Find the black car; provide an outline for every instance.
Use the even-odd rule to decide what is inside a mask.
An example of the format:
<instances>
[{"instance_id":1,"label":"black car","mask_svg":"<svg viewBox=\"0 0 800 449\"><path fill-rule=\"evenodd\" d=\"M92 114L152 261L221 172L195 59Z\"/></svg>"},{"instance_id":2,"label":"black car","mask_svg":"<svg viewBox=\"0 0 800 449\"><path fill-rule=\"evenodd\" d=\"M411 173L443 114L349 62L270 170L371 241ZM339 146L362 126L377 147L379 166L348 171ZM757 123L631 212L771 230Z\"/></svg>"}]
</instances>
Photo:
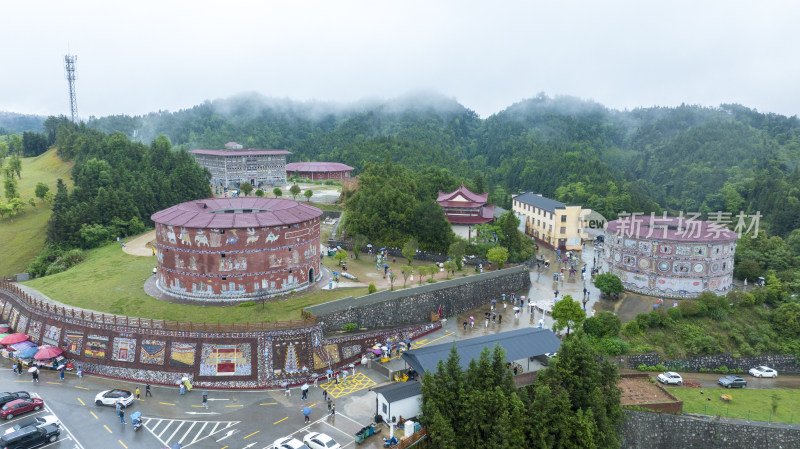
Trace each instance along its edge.
<instances>
[{"instance_id":1,"label":"black car","mask_svg":"<svg viewBox=\"0 0 800 449\"><path fill-rule=\"evenodd\" d=\"M26 427L4 436L0 440L0 446L4 449L26 449L40 446L57 441L60 434L60 430L58 426L52 425L48 425L43 427Z\"/></svg>"},{"instance_id":2,"label":"black car","mask_svg":"<svg viewBox=\"0 0 800 449\"><path fill-rule=\"evenodd\" d=\"M4 392L0 393L0 406L17 399L28 399L31 397L29 393L24 391L20 391L18 392Z\"/></svg>"}]
</instances>

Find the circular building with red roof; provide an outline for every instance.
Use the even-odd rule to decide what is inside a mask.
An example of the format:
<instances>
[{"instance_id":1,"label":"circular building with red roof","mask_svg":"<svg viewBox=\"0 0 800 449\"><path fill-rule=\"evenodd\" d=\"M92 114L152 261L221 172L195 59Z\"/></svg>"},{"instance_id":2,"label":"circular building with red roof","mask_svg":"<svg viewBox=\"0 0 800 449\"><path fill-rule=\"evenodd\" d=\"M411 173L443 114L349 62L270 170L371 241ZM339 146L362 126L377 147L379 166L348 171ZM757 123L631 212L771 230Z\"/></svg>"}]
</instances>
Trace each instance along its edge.
<instances>
[{"instance_id":1,"label":"circular building with red roof","mask_svg":"<svg viewBox=\"0 0 800 449\"><path fill-rule=\"evenodd\" d=\"M721 296L731 289L737 234L720 224L682 217L644 216L639 215L609 222L606 230L604 260L607 271L619 276L626 290L648 295L672 298L692 298L707 290Z\"/></svg>"},{"instance_id":2,"label":"circular building with red roof","mask_svg":"<svg viewBox=\"0 0 800 449\"><path fill-rule=\"evenodd\" d=\"M304 289L320 277L320 219L322 211L314 207L291 200L252 197L205 199L182 203L153 214L151 218L155 223L158 266L158 289L171 296L190 300L207 301L238 301L270 297Z\"/></svg>"},{"instance_id":3,"label":"circular building with red roof","mask_svg":"<svg viewBox=\"0 0 800 449\"><path fill-rule=\"evenodd\" d=\"M287 179L296 175L302 178L307 178L311 180L338 180L349 179L354 168L341 163L329 162L295 162L286 164Z\"/></svg>"}]
</instances>

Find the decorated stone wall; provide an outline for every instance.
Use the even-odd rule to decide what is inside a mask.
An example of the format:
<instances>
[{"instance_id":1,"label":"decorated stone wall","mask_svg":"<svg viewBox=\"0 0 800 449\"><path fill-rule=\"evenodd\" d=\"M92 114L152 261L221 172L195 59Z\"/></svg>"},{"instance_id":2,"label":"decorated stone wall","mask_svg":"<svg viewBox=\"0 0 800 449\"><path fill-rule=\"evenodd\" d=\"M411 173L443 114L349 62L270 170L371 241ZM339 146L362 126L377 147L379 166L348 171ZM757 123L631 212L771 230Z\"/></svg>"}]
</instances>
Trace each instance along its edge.
<instances>
[{"instance_id":1,"label":"decorated stone wall","mask_svg":"<svg viewBox=\"0 0 800 449\"><path fill-rule=\"evenodd\" d=\"M350 297L310 307L306 310L317 316L322 329L326 332L340 330L344 324L355 323L360 327L373 328L384 328L429 322L431 313L436 313L441 305L443 316L448 317L471 310L485 304L492 298L499 298L502 293L528 291L530 284L530 272L523 267L515 267L462 278L459 278L396 291L387 290L357 298Z\"/></svg>"},{"instance_id":2,"label":"decorated stone wall","mask_svg":"<svg viewBox=\"0 0 800 449\"><path fill-rule=\"evenodd\" d=\"M390 339L414 339L441 327L440 323L425 323L366 333L323 335L322 326L316 325L295 328L244 332L202 332L189 329L171 329L129 326L104 322L98 314L94 321L74 316L64 310L38 307L23 293L10 284L1 284L0 289L0 315L15 332L27 333L34 343L56 346L64 350L64 356L81 364L85 372L107 376L163 384L175 384L184 376L190 377L195 385L219 388L254 388L277 387L283 383L298 384L310 380L314 373L323 375L328 368L337 371L347 364L359 361L362 355L376 343L383 343Z\"/></svg>"}]
</instances>

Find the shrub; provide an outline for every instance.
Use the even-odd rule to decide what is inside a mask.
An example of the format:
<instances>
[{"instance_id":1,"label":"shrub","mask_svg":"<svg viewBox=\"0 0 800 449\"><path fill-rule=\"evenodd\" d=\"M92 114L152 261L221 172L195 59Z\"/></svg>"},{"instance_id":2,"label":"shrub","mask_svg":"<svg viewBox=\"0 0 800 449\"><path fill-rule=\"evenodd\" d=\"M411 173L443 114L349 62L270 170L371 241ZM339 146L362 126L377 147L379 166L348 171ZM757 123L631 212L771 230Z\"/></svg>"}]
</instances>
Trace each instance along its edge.
<instances>
[{"instance_id":1,"label":"shrub","mask_svg":"<svg viewBox=\"0 0 800 449\"><path fill-rule=\"evenodd\" d=\"M599 338L608 337L619 337L621 326L621 322L618 316L613 313L605 310L596 316L587 318L583 324L584 331L589 335Z\"/></svg>"},{"instance_id":2,"label":"shrub","mask_svg":"<svg viewBox=\"0 0 800 449\"><path fill-rule=\"evenodd\" d=\"M647 371L647 367L648 368L646 364L642 363L637 366L637 370L642 371Z\"/></svg>"},{"instance_id":3,"label":"shrub","mask_svg":"<svg viewBox=\"0 0 800 449\"><path fill-rule=\"evenodd\" d=\"M251 307L255 305L256 303L253 301L245 301L247 302L243 302L238 305L240 307Z\"/></svg>"},{"instance_id":4,"label":"shrub","mask_svg":"<svg viewBox=\"0 0 800 449\"><path fill-rule=\"evenodd\" d=\"M597 340L595 346L600 353L605 355L614 356L623 354L627 346L623 344L624 342L618 338L605 337Z\"/></svg>"},{"instance_id":5,"label":"shrub","mask_svg":"<svg viewBox=\"0 0 800 449\"><path fill-rule=\"evenodd\" d=\"M430 278L425 281L428 283L433 283L437 282L437 280L432 278Z\"/></svg>"},{"instance_id":6,"label":"shrub","mask_svg":"<svg viewBox=\"0 0 800 449\"><path fill-rule=\"evenodd\" d=\"M718 323L719 328L724 331L730 331L731 327L731 326L730 322L726 321L725 321Z\"/></svg>"},{"instance_id":7,"label":"shrub","mask_svg":"<svg viewBox=\"0 0 800 449\"><path fill-rule=\"evenodd\" d=\"M355 323L347 323L342 326L342 330L346 332L354 331L358 329L358 325Z\"/></svg>"},{"instance_id":8,"label":"shrub","mask_svg":"<svg viewBox=\"0 0 800 449\"><path fill-rule=\"evenodd\" d=\"M700 313L700 308L698 303L691 300L683 300L679 302L678 308L684 317L689 317L698 316Z\"/></svg>"},{"instance_id":9,"label":"shrub","mask_svg":"<svg viewBox=\"0 0 800 449\"><path fill-rule=\"evenodd\" d=\"M375 282L371 282L368 287L368 293L370 294L375 293L377 292L377 288L374 283Z\"/></svg>"},{"instance_id":10,"label":"shrub","mask_svg":"<svg viewBox=\"0 0 800 449\"><path fill-rule=\"evenodd\" d=\"M667 310L668 317L673 320L678 321L682 319L683 315L680 309L675 307L672 307Z\"/></svg>"},{"instance_id":11,"label":"shrub","mask_svg":"<svg viewBox=\"0 0 800 449\"><path fill-rule=\"evenodd\" d=\"M649 366L648 369L648 371L655 372L655 371L659 371L657 367L658 366Z\"/></svg>"},{"instance_id":12,"label":"shrub","mask_svg":"<svg viewBox=\"0 0 800 449\"><path fill-rule=\"evenodd\" d=\"M669 343L665 349L665 353L668 358L672 359L677 358L680 353L680 347L678 344L674 343Z\"/></svg>"},{"instance_id":13,"label":"shrub","mask_svg":"<svg viewBox=\"0 0 800 449\"><path fill-rule=\"evenodd\" d=\"M705 367L701 367L699 370L700 373L708 373L712 371L709 368Z\"/></svg>"},{"instance_id":14,"label":"shrub","mask_svg":"<svg viewBox=\"0 0 800 449\"><path fill-rule=\"evenodd\" d=\"M302 310L300 311L302 319L308 319L312 317L312 313L306 310Z\"/></svg>"},{"instance_id":15,"label":"shrub","mask_svg":"<svg viewBox=\"0 0 800 449\"><path fill-rule=\"evenodd\" d=\"M729 369L725 366L723 365L714 370L714 371L721 374L726 375L729 373Z\"/></svg>"},{"instance_id":16,"label":"shrub","mask_svg":"<svg viewBox=\"0 0 800 449\"><path fill-rule=\"evenodd\" d=\"M720 322L726 320L728 317L728 311L722 308L715 308L717 309L710 310L708 313L708 317L715 321Z\"/></svg>"},{"instance_id":17,"label":"shrub","mask_svg":"<svg viewBox=\"0 0 800 449\"><path fill-rule=\"evenodd\" d=\"M665 371L668 369L662 364L657 364L656 367L657 371Z\"/></svg>"},{"instance_id":18,"label":"shrub","mask_svg":"<svg viewBox=\"0 0 800 449\"><path fill-rule=\"evenodd\" d=\"M622 334L630 338L642 334L642 331L636 320L626 323L622 328Z\"/></svg>"}]
</instances>

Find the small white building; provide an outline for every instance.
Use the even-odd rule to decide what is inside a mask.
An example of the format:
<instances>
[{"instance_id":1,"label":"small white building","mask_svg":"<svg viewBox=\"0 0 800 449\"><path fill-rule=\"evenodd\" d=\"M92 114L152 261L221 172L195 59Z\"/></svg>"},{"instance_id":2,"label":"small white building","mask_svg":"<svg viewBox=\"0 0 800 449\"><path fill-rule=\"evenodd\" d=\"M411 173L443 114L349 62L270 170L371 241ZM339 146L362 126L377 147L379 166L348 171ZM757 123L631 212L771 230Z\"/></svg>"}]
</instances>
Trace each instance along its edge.
<instances>
[{"instance_id":1,"label":"small white building","mask_svg":"<svg viewBox=\"0 0 800 449\"><path fill-rule=\"evenodd\" d=\"M409 381L396 383L372 389L376 394L376 415L380 415L385 422L392 422L400 419L401 415L404 420L417 417L421 412L421 404L422 398L420 381Z\"/></svg>"}]
</instances>

